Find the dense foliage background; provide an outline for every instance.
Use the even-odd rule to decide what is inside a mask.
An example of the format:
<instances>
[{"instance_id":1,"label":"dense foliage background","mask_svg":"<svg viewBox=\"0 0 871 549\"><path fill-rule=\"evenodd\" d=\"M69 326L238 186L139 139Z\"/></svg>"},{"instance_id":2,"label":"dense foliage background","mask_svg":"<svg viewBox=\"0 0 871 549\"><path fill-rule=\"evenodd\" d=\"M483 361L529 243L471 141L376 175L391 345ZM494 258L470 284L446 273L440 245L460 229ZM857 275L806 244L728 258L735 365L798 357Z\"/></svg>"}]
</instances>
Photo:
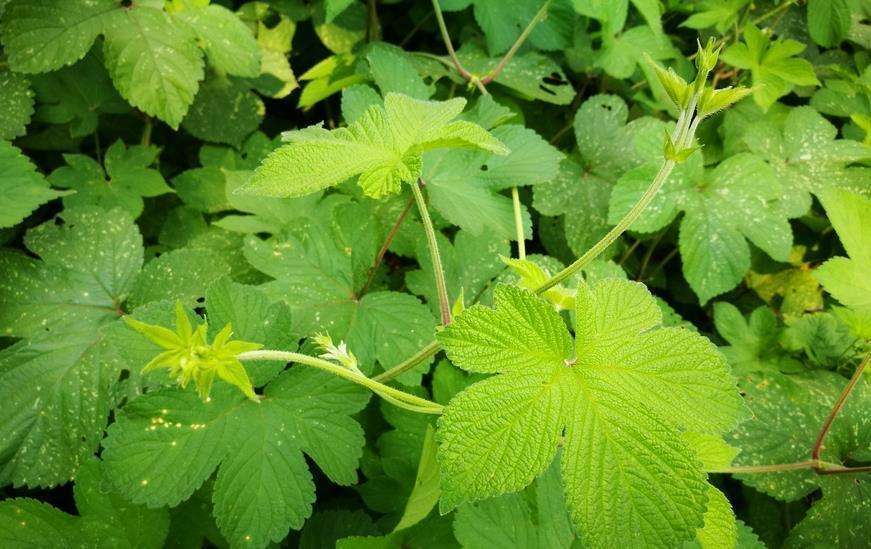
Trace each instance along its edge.
<instances>
[{"instance_id":1,"label":"dense foliage background","mask_svg":"<svg viewBox=\"0 0 871 549\"><path fill-rule=\"evenodd\" d=\"M826 473L808 461L821 428L853 377L820 455L830 466L866 468L871 460L871 387L862 375L871 333L871 2L856 0L441 0L441 10L461 71L450 57L430 0L276 0L261 2L184 0L0 0L0 546L11 547L299 546L304 547L594 547L626 538L618 531L582 531L565 500L556 465L520 492L495 485L488 497L439 505L433 416L404 410L342 379L303 366L261 361L245 363L252 382L274 405L253 406L228 384L216 380L209 404L162 372L141 373L160 349L124 324L122 315L172 328L178 301L191 321L208 322L209 339L231 322L237 337L275 349L319 355L315 334L345 342L367 376L382 375L433 342L441 314L423 225L408 186L372 189L356 179L294 199L241 193L284 132L318 123L329 129L352 124L391 92L422 100L468 99L462 119L479 124L511 151L436 149L422 155L421 175L455 312L476 303L492 304L497 283L535 287L537 273L499 259L518 256L518 220L525 236L525 254L549 277L582 255L628 212L655 176L677 111L653 70L656 63L692 82L697 40L723 47L711 83L752 88L749 97L698 126L698 151L678 165L641 218L582 273L589 283L615 277L644 283L654 295L664 323L708 336L726 357L751 415L737 427L699 442L711 483L728 497L723 528L688 520L649 507L631 510L660 537L635 538L636 546L694 544L710 547L866 547L871 539L871 478L867 472ZM393 387L444 404L483 375L466 373L439 353L389 381ZM307 169L325 182L355 159L347 152L313 159ZM574 303L580 275L545 296L554 304ZM605 491L599 513L617 512L618 494ZM799 463L773 473L753 467Z\"/></svg>"}]
</instances>

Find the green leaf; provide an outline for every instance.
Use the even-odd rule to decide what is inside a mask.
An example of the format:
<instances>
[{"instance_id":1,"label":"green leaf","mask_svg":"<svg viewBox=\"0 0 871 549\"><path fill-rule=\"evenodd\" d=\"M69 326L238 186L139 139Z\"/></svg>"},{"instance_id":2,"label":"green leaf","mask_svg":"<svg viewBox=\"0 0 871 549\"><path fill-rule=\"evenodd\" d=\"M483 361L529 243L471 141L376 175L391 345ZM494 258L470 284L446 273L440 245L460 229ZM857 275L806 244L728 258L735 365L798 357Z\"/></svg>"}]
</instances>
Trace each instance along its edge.
<instances>
[{"instance_id":1,"label":"green leaf","mask_svg":"<svg viewBox=\"0 0 871 549\"><path fill-rule=\"evenodd\" d=\"M211 65L217 69L231 75L250 78L257 77L261 70L261 53L257 42L249 27L235 14L225 7L213 3L200 8L195 7L175 12L173 16L188 25L199 39Z\"/></svg>"},{"instance_id":2,"label":"green leaf","mask_svg":"<svg viewBox=\"0 0 871 549\"><path fill-rule=\"evenodd\" d=\"M727 442L741 449L734 463L739 466L762 465L797 462L808 459L819 429L847 381L844 377L826 371L817 370L802 374L786 375L774 372L741 376L738 383L754 416L727 436ZM831 429L822 453L822 460L838 463L854 452L867 448L868 403L871 393L867 380L857 385ZM795 501L819 488L821 477L810 470L798 470L773 473L735 475L744 483L781 501Z\"/></svg>"},{"instance_id":3,"label":"green leaf","mask_svg":"<svg viewBox=\"0 0 871 549\"><path fill-rule=\"evenodd\" d=\"M169 527L169 512L165 509L150 509L130 503L119 494L108 489L103 462L91 457L80 469L75 479L74 494L77 509L80 515L79 526L85 536L92 539L97 544L122 547L135 547L159 549L163 547ZM73 538L69 542L74 543L82 540Z\"/></svg>"},{"instance_id":4,"label":"green leaf","mask_svg":"<svg viewBox=\"0 0 871 549\"><path fill-rule=\"evenodd\" d=\"M144 6L134 6L126 9L114 11L105 23L105 34L104 53L106 66L116 87L122 96L138 109L165 122L176 130L193 102L203 75L202 51L196 46L195 37L187 28L174 24L170 17L162 11Z\"/></svg>"},{"instance_id":5,"label":"green leaf","mask_svg":"<svg viewBox=\"0 0 871 549\"><path fill-rule=\"evenodd\" d=\"M119 316L118 309L132 290L134 278L138 273L143 261L142 238L130 217L119 210L108 211L92 208L65 211L59 218L62 223L48 222L30 231L24 240L28 248L43 259L37 260L6 250L0 256L0 281L0 299L5 305L0 311L0 329L6 336L31 337L62 326L94 327Z\"/></svg>"},{"instance_id":6,"label":"green leaf","mask_svg":"<svg viewBox=\"0 0 871 549\"><path fill-rule=\"evenodd\" d=\"M658 34L645 24L627 30L616 36L610 36L603 39L602 49L597 52L595 64L611 76L622 79L629 78L633 73L645 54L656 60L673 58L677 56L677 52L666 35Z\"/></svg>"},{"instance_id":7,"label":"green leaf","mask_svg":"<svg viewBox=\"0 0 871 549\"><path fill-rule=\"evenodd\" d=\"M74 63L85 56L96 38L104 29L107 22L121 11L114 0L73 0L62 2L51 0L13 0L4 11L0 34L11 68L18 72L32 73L47 72Z\"/></svg>"},{"instance_id":8,"label":"green leaf","mask_svg":"<svg viewBox=\"0 0 871 549\"><path fill-rule=\"evenodd\" d=\"M452 243L442 235L437 233L437 240L440 252L449 296L464 295L467 301L471 302L481 295L494 278L506 268L499 258L510 253L507 240L496 239L486 234L477 235L461 229L456 234ZM406 283L412 292L425 298L434 314L438 313L438 299L434 284L434 275L431 258L425 241L418 241L416 256L421 267L420 270L409 271L406 275Z\"/></svg>"},{"instance_id":9,"label":"green leaf","mask_svg":"<svg viewBox=\"0 0 871 549\"><path fill-rule=\"evenodd\" d=\"M747 286L755 291L766 303L775 304L777 296L781 298L779 309L783 317L791 319L799 317L806 311L817 311L823 309L822 289L810 270L810 265L802 260L804 252L804 247L794 247L790 259L791 267L772 273L759 273L752 271L748 274L746 281Z\"/></svg>"},{"instance_id":10,"label":"green leaf","mask_svg":"<svg viewBox=\"0 0 871 549\"><path fill-rule=\"evenodd\" d=\"M342 90L359 83L365 82L366 77L355 72L354 65L355 57L350 54L341 54L326 58L300 76L299 80L308 82L304 87L299 99L299 108L308 109L322 100Z\"/></svg>"},{"instance_id":11,"label":"green leaf","mask_svg":"<svg viewBox=\"0 0 871 549\"><path fill-rule=\"evenodd\" d=\"M788 327L784 332L784 346L791 350L804 352L812 364L828 369L836 369L855 349L856 339L848 324L834 314L825 312L820 312L813 314L807 314L791 321Z\"/></svg>"},{"instance_id":12,"label":"green leaf","mask_svg":"<svg viewBox=\"0 0 871 549\"><path fill-rule=\"evenodd\" d=\"M518 494L508 494L480 502L465 504L458 508L454 520L454 531L462 546L472 549L484 549L492 547L516 547L550 549L570 547L575 539L562 493L558 467L552 465L534 484Z\"/></svg>"},{"instance_id":13,"label":"green leaf","mask_svg":"<svg viewBox=\"0 0 871 549\"><path fill-rule=\"evenodd\" d=\"M786 542L787 547L803 548L818 547L830 544L841 547L861 547L871 537L871 523L867 520L871 504L871 476L865 475L847 475L833 476L821 479L823 497L812 505L808 513L791 531Z\"/></svg>"},{"instance_id":14,"label":"green leaf","mask_svg":"<svg viewBox=\"0 0 871 549\"><path fill-rule=\"evenodd\" d=\"M142 263L142 239L132 220L119 210L108 212L92 209L65 211L58 223L51 221L30 231L24 240L28 248L43 260L29 259L23 255L6 252L0 255L0 299L5 305L0 311L0 329L8 336L28 338L0 351L0 398L7 403L0 419L0 482L34 486L49 486L68 481L87 457L95 451L108 418L111 389L122 369L129 368L123 355L104 336L104 328L119 316L119 308L132 286L132 282Z\"/></svg>"},{"instance_id":15,"label":"green leaf","mask_svg":"<svg viewBox=\"0 0 871 549\"><path fill-rule=\"evenodd\" d=\"M423 151L444 147L481 149L501 154L508 152L500 142L480 127L465 121L453 121L462 111L466 101L462 97L442 102L419 101L403 95L391 93L386 95L384 107L372 106L363 116L348 127L329 131L317 126L286 133L284 138L291 143L274 151L256 171L254 177L244 191L252 194L287 197L302 196L332 186L359 175L359 183L366 195L376 198L398 193L402 182L411 183L420 177Z\"/></svg>"},{"instance_id":16,"label":"green leaf","mask_svg":"<svg viewBox=\"0 0 871 549\"><path fill-rule=\"evenodd\" d=\"M38 103L36 120L53 124L69 124L69 132L72 137L80 137L93 134L96 130L100 116L107 114L121 114L130 111L130 106L122 99L113 85L99 55L99 50L95 49L83 59L74 65L49 73L34 76L32 80Z\"/></svg>"},{"instance_id":17,"label":"green leaf","mask_svg":"<svg viewBox=\"0 0 871 549\"><path fill-rule=\"evenodd\" d=\"M297 226L301 220L317 216L317 205L321 199L321 193L316 193L298 198L284 198L258 197L234 192L249 182L253 171L236 171L222 170L226 183L226 195L230 203L234 208L251 215L226 215L213 224L228 230L245 234L262 233L281 235Z\"/></svg>"},{"instance_id":18,"label":"green leaf","mask_svg":"<svg viewBox=\"0 0 871 549\"><path fill-rule=\"evenodd\" d=\"M748 4L751 0L701 0L698 6L693 9L692 15L679 25L695 29L702 29L714 26L719 33L723 33L737 22L740 16L741 9Z\"/></svg>"},{"instance_id":19,"label":"green leaf","mask_svg":"<svg viewBox=\"0 0 871 549\"><path fill-rule=\"evenodd\" d=\"M351 124L365 114L370 107L377 105L382 104L382 99L378 92L373 88L366 84L359 84L350 86L342 90L342 99L341 101L343 118L347 124Z\"/></svg>"},{"instance_id":20,"label":"green leaf","mask_svg":"<svg viewBox=\"0 0 871 549\"><path fill-rule=\"evenodd\" d=\"M749 240L776 260L787 261L792 245L792 232L787 218L795 213L785 211L779 200L784 193L774 171L759 158L749 154L740 154L729 158L710 171L703 169L701 155L695 154L686 162L676 167L648 207L633 225L633 229L644 232L656 231L670 224L682 209L686 215L681 221L679 243L685 277L702 303L737 286L750 268L750 249L745 239ZM626 172L615 187L611 197L609 219L614 224L635 204L653 179L657 168L651 164Z\"/></svg>"},{"instance_id":21,"label":"green leaf","mask_svg":"<svg viewBox=\"0 0 871 549\"><path fill-rule=\"evenodd\" d=\"M412 56L397 46L381 42L370 45L366 58L372 78L383 96L389 93L400 93L416 99L427 100L432 94L432 90L423 81L414 65Z\"/></svg>"},{"instance_id":22,"label":"green leaf","mask_svg":"<svg viewBox=\"0 0 871 549\"><path fill-rule=\"evenodd\" d=\"M371 218L371 210L343 216L340 211L359 211L362 204L352 204L354 209L337 211L336 219L350 220L351 229L343 233L338 222L333 226L309 225L300 234L266 241L250 236L246 241L245 256L253 266L274 279L262 286L270 297L286 302L292 311L294 332L303 335L313 335L319 332L328 334L336 341L345 341L362 364L372 364L376 361L385 369L397 364L431 341L437 322L426 306L412 295L388 291L371 291L363 295L358 294L366 281L368 269L372 263L380 242L371 227L361 226L357 220ZM403 375L400 380L408 384L419 380L420 370Z\"/></svg>"},{"instance_id":23,"label":"green leaf","mask_svg":"<svg viewBox=\"0 0 871 549\"><path fill-rule=\"evenodd\" d=\"M449 329L440 333L439 340L448 351L450 359L469 372L494 373L498 371L530 373L570 358L572 342L561 318L553 313L548 303L541 300L525 298L526 292L506 286L499 286L495 294L496 311L479 305L466 310Z\"/></svg>"},{"instance_id":24,"label":"green leaf","mask_svg":"<svg viewBox=\"0 0 871 549\"><path fill-rule=\"evenodd\" d=\"M237 394L216 389L209 402L201 402L194 392L171 389L151 393L128 403L104 442L107 472L112 484L134 501L152 506L174 505L186 499L218 468L213 497L215 518L221 531L232 544L250 544L260 546L283 539L290 528L299 529L310 514L314 496L314 486L303 453L307 454L335 483L350 484L356 481L356 468L364 442L362 429L350 416L362 409L368 399L367 394L343 380L300 366L285 372L267 386L262 402L254 403Z\"/></svg>"},{"instance_id":25,"label":"green leaf","mask_svg":"<svg viewBox=\"0 0 871 549\"><path fill-rule=\"evenodd\" d=\"M558 105L569 105L576 94L563 70L558 64L548 57L536 52L526 52L515 56L492 82L508 89L526 100L536 100ZM486 53L472 42L468 42L456 52L462 64L470 71L480 76L484 76L498 64L499 59L487 57Z\"/></svg>"},{"instance_id":26,"label":"green leaf","mask_svg":"<svg viewBox=\"0 0 871 549\"><path fill-rule=\"evenodd\" d=\"M221 256L215 251L190 248L181 248L164 254L148 262L136 278L129 295L128 305L132 308L151 302L163 300L179 300L188 303L204 296L207 288L214 282L230 274L230 268Z\"/></svg>"},{"instance_id":27,"label":"green leaf","mask_svg":"<svg viewBox=\"0 0 871 549\"><path fill-rule=\"evenodd\" d=\"M497 0L473 0L455 6L448 2L442 1L444 11L451 11L465 8L470 3L474 5L474 17L484 32L488 49L492 55L503 54L515 41L521 32L534 17L544 1L540 0L518 0L512 3L509 9ZM550 2L546 18L537 25L529 36L529 41L536 49L549 50L557 50L568 46L571 36L574 19L572 9L567 1Z\"/></svg>"},{"instance_id":28,"label":"green leaf","mask_svg":"<svg viewBox=\"0 0 871 549\"><path fill-rule=\"evenodd\" d=\"M805 49L806 45L791 39L781 39L773 41L755 26L751 24L744 28L744 42L734 44L721 53L721 60L738 68L750 70L754 89L753 96L756 103L766 110L780 98L788 94L797 86L812 86L820 84L815 75L813 67L809 61L795 57Z\"/></svg>"},{"instance_id":29,"label":"green leaf","mask_svg":"<svg viewBox=\"0 0 871 549\"><path fill-rule=\"evenodd\" d=\"M773 168L784 189L782 200L792 215L804 215L811 206L810 192L818 196L827 189L843 188L871 196L871 184L864 169L849 166L871 158L871 147L855 141L844 139L836 139L838 129L812 108L806 106L791 109L780 127L774 122L765 120L750 124L744 132L743 140L753 152L766 160Z\"/></svg>"},{"instance_id":30,"label":"green leaf","mask_svg":"<svg viewBox=\"0 0 871 549\"><path fill-rule=\"evenodd\" d=\"M871 199L857 195L846 190L832 190L822 195L821 199L828 215L849 257L837 257L830 259L815 270L814 275L828 292L845 305L863 315L871 315L871 289L867 275L871 266Z\"/></svg>"},{"instance_id":31,"label":"green leaf","mask_svg":"<svg viewBox=\"0 0 871 549\"><path fill-rule=\"evenodd\" d=\"M718 435L714 435L707 433L701 433L688 431L683 433L683 438L694 451L701 462L706 471L718 470L730 466L740 450L728 444Z\"/></svg>"},{"instance_id":32,"label":"green leaf","mask_svg":"<svg viewBox=\"0 0 871 549\"><path fill-rule=\"evenodd\" d=\"M405 529L415 525L425 518L435 506L440 496L439 471L436 456L437 447L435 441L435 432L430 424L428 425L424 439L418 469L413 488L399 523L395 526L395 530Z\"/></svg>"},{"instance_id":33,"label":"green leaf","mask_svg":"<svg viewBox=\"0 0 871 549\"><path fill-rule=\"evenodd\" d=\"M296 348L298 338L293 335L290 309L285 304L271 301L259 287L237 284L225 278L218 281L206 291L207 320L209 325L209 337L213 339L224 326L231 325L233 329L233 338L260 344L267 349L277 349L292 351ZM285 368L281 362L249 361L246 368L255 386L264 385Z\"/></svg>"},{"instance_id":34,"label":"green leaf","mask_svg":"<svg viewBox=\"0 0 871 549\"><path fill-rule=\"evenodd\" d=\"M196 137L202 140L228 144L240 148L247 137L260 126L265 108L261 99L243 82L231 78L216 77L208 79L203 83L182 123L182 127Z\"/></svg>"},{"instance_id":35,"label":"green leaf","mask_svg":"<svg viewBox=\"0 0 871 549\"><path fill-rule=\"evenodd\" d=\"M11 498L0 502L0 540L6 547L47 547L56 546L61 539L66 543L81 541L78 532L76 518L48 504L35 499L27 498Z\"/></svg>"},{"instance_id":36,"label":"green leaf","mask_svg":"<svg viewBox=\"0 0 871 549\"><path fill-rule=\"evenodd\" d=\"M451 222L475 234L479 234L488 229L503 238L516 237L513 206L509 198L497 192L512 187L544 184L557 176L562 154L533 131L518 125L503 125L492 130L492 134L512 151L506 155L498 155L481 152L447 150L433 151L424 155L423 177L434 209ZM531 234L531 225L526 208L522 206L522 213L526 234Z\"/></svg>"},{"instance_id":37,"label":"green leaf","mask_svg":"<svg viewBox=\"0 0 871 549\"><path fill-rule=\"evenodd\" d=\"M760 540L756 533L752 529L739 519L737 522L738 535L737 536L737 549L765 549L766 545Z\"/></svg>"},{"instance_id":38,"label":"green leaf","mask_svg":"<svg viewBox=\"0 0 871 549\"><path fill-rule=\"evenodd\" d=\"M325 14L325 22L331 22L354 2L354 0L325 0L324 4Z\"/></svg>"},{"instance_id":39,"label":"green leaf","mask_svg":"<svg viewBox=\"0 0 871 549\"><path fill-rule=\"evenodd\" d=\"M122 356L103 336L103 329L87 326L57 328L21 341L0 351L0 396L6 404L0 416L2 423L0 430L0 483L7 484L48 487L71 481L78 469L97 449L109 416L110 402L110 388L126 365Z\"/></svg>"},{"instance_id":40,"label":"green leaf","mask_svg":"<svg viewBox=\"0 0 871 549\"><path fill-rule=\"evenodd\" d=\"M782 371L787 372L800 370L802 365L789 358L779 342L783 330L771 308L762 306L754 310L746 321L738 308L728 302L716 302L714 306L714 322L718 332L730 344L720 348L736 372L744 373L753 372Z\"/></svg>"},{"instance_id":41,"label":"green leaf","mask_svg":"<svg viewBox=\"0 0 871 549\"><path fill-rule=\"evenodd\" d=\"M260 74L252 83L255 89L261 94L278 99L285 97L298 87L298 83L292 69L287 54L292 50L292 42L296 29L296 22L284 13L277 13L271 10L253 9L250 5L241 7L238 13L249 25L253 23L252 19L257 18L255 33L261 57L261 65ZM277 16L277 23L272 19L267 26L265 19L270 19Z\"/></svg>"},{"instance_id":42,"label":"green leaf","mask_svg":"<svg viewBox=\"0 0 871 549\"><path fill-rule=\"evenodd\" d=\"M459 503L520 490L546 469L556 454L558 442L565 431L561 462L567 505L583 541L595 545L643 540L647 543L669 545L692 538L703 520L707 499L704 475L694 453L680 438L680 427L713 434L730 429L743 414L743 406L724 361L709 342L697 334L677 328L659 328L660 310L642 284L607 278L590 287L582 284L578 290L574 346L560 316L543 300L524 290L500 285L495 292L495 310L475 305L456 317L438 336L450 359L466 370L499 373L466 389L451 401L439 421L439 457L442 474L442 511L449 510ZM657 520L633 520L634 515L654 506L658 511Z\"/></svg>"},{"instance_id":43,"label":"green leaf","mask_svg":"<svg viewBox=\"0 0 871 549\"><path fill-rule=\"evenodd\" d=\"M716 488L708 485L708 506L704 518L704 526L697 531L696 541L701 549L714 549L722 547L735 547L738 540L737 524L731 504L724 494Z\"/></svg>"},{"instance_id":44,"label":"green leaf","mask_svg":"<svg viewBox=\"0 0 871 549\"><path fill-rule=\"evenodd\" d=\"M54 186L75 191L64 198L64 205L70 208L79 207L98 206L106 209L121 208L136 218L143 212L143 197L152 197L172 192L159 171L149 167L157 161L159 148L155 146L132 145L128 147L119 139L106 150L103 168L91 157L81 154L65 154L64 159L68 165L55 169L47 178Z\"/></svg>"},{"instance_id":45,"label":"green leaf","mask_svg":"<svg viewBox=\"0 0 871 549\"><path fill-rule=\"evenodd\" d=\"M65 194L65 193L51 189L43 176L37 172L35 167L28 157L23 154L19 149L6 141L0 140L0 193L4 198L0 210L0 227L11 227L21 222L37 208L42 204Z\"/></svg>"},{"instance_id":46,"label":"green leaf","mask_svg":"<svg viewBox=\"0 0 871 549\"><path fill-rule=\"evenodd\" d=\"M339 539L350 536L373 536L378 535L379 531L370 517L366 512L360 509L352 511L341 509L318 510L306 522L300 534L298 549L322 549L325 545L333 548Z\"/></svg>"},{"instance_id":47,"label":"green leaf","mask_svg":"<svg viewBox=\"0 0 871 549\"><path fill-rule=\"evenodd\" d=\"M660 156L662 150L658 143L661 139L663 123L649 117L638 118L628 123L628 108L624 100L616 96L596 95L586 100L575 115L573 126L580 154L580 163L572 158L564 160L555 179L534 188L533 208L546 215L564 215L566 238L570 248L579 255L584 253L607 232L611 225L608 221L608 205L614 183L629 169Z\"/></svg>"},{"instance_id":48,"label":"green leaf","mask_svg":"<svg viewBox=\"0 0 871 549\"><path fill-rule=\"evenodd\" d=\"M30 83L27 78L19 74L3 69L0 73L0 121L0 139L9 140L24 134L26 126L30 121L33 110L33 93L30 88Z\"/></svg>"},{"instance_id":49,"label":"green leaf","mask_svg":"<svg viewBox=\"0 0 871 549\"><path fill-rule=\"evenodd\" d=\"M807 23L810 36L817 44L826 47L836 46L845 39L851 26L851 9L847 0L809 0L807 7Z\"/></svg>"},{"instance_id":50,"label":"green leaf","mask_svg":"<svg viewBox=\"0 0 871 549\"><path fill-rule=\"evenodd\" d=\"M482 155L467 151L441 150L428 152L424 156L424 165L422 176L426 184L427 194L432 204L432 208L450 222L475 235L483 235L489 231L498 238L509 239L514 238L516 234L513 206L510 198L491 189L481 170L484 165ZM521 206L525 234L531 233L532 227L531 220L525 207Z\"/></svg>"},{"instance_id":51,"label":"green leaf","mask_svg":"<svg viewBox=\"0 0 871 549\"><path fill-rule=\"evenodd\" d=\"M59 540L75 540L77 532L75 518L46 503L30 498L12 498L0 502L0 542L9 547L45 547L56 546Z\"/></svg>"}]
</instances>

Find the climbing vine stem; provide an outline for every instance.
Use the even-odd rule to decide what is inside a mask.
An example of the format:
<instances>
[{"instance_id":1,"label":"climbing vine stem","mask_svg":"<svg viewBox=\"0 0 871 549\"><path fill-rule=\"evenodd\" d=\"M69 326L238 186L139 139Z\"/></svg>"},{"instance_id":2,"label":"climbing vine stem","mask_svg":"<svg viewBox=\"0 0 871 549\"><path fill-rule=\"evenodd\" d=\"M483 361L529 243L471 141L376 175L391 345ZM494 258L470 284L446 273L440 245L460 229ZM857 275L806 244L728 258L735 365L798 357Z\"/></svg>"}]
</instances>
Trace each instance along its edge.
<instances>
[{"instance_id":1,"label":"climbing vine stem","mask_svg":"<svg viewBox=\"0 0 871 549\"><path fill-rule=\"evenodd\" d=\"M451 321L451 311L450 306L442 263L435 232L422 191L424 184L423 180L419 178L418 183L411 185L423 224L426 236L435 278L436 287L438 295L442 325L448 325Z\"/></svg>"},{"instance_id":2,"label":"climbing vine stem","mask_svg":"<svg viewBox=\"0 0 871 549\"><path fill-rule=\"evenodd\" d=\"M257 350L238 354L237 359L241 361L266 360L288 362L293 362L316 368L345 379L367 388L393 404L411 411L428 414L441 414L443 409L441 405L423 398L409 394L368 377L361 373L323 359L289 351L269 350Z\"/></svg>"}]
</instances>

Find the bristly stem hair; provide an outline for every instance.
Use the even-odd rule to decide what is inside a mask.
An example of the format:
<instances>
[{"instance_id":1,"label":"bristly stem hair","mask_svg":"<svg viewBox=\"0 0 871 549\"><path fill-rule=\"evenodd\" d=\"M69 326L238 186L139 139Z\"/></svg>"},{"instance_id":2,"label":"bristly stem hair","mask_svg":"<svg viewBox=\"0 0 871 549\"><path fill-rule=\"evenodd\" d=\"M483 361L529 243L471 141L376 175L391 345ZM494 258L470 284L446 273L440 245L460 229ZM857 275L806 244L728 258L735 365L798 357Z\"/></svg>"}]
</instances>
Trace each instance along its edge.
<instances>
[{"instance_id":1,"label":"bristly stem hair","mask_svg":"<svg viewBox=\"0 0 871 549\"><path fill-rule=\"evenodd\" d=\"M451 309L447 291L444 272L435 231L422 190L424 183L421 178L416 183L412 183L411 187L415 198L424 228L433 268L440 309L442 325L446 326L451 323Z\"/></svg>"}]
</instances>

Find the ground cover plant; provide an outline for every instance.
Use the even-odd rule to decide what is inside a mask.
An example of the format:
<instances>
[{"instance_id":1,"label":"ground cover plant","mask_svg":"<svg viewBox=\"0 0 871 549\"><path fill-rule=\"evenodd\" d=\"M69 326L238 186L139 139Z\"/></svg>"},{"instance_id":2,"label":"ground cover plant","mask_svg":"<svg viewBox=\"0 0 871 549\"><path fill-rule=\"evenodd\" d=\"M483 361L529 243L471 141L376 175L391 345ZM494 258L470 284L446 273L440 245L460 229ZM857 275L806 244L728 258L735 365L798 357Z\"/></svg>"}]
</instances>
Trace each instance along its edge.
<instances>
[{"instance_id":1,"label":"ground cover plant","mask_svg":"<svg viewBox=\"0 0 871 549\"><path fill-rule=\"evenodd\" d=\"M0 0L0 547L307 547L371 548L506 547L867 547L871 536L871 385L867 377L871 332L871 4L862 0L274 0Z\"/></svg>"}]
</instances>

